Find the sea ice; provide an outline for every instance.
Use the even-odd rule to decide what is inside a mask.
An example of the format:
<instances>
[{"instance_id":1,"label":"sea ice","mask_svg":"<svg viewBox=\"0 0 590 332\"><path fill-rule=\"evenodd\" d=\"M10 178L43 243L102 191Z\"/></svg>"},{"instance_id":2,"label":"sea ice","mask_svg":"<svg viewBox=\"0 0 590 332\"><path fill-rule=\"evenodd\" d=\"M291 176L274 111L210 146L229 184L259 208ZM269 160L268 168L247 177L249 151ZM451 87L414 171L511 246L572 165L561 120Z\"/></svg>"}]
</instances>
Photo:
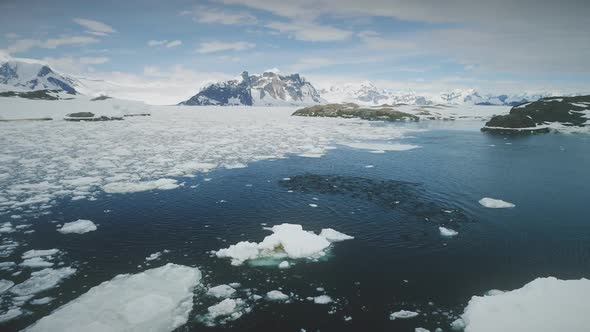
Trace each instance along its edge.
<instances>
[{"instance_id":1,"label":"sea ice","mask_svg":"<svg viewBox=\"0 0 590 332\"><path fill-rule=\"evenodd\" d=\"M48 249L44 250L31 250L27 251L22 255L22 259L28 259L36 257L40 257L51 256L58 254L60 251L57 249Z\"/></svg>"},{"instance_id":2,"label":"sea ice","mask_svg":"<svg viewBox=\"0 0 590 332\"><path fill-rule=\"evenodd\" d=\"M439 227L439 231L442 237L443 236L448 237L452 237L458 235L458 232L454 230L447 228L443 227Z\"/></svg>"},{"instance_id":3,"label":"sea ice","mask_svg":"<svg viewBox=\"0 0 590 332\"><path fill-rule=\"evenodd\" d=\"M590 325L590 315L588 315L588 298L590 294L590 280L586 279L572 280L560 280L553 277L537 278L519 289L495 294L497 295L474 296L469 302L461 318L464 323L466 332L526 331L544 332L557 331L586 331Z\"/></svg>"},{"instance_id":4,"label":"sea ice","mask_svg":"<svg viewBox=\"0 0 590 332\"><path fill-rule=\"evenodd\" d=\"M238 300L232 299L225 299L218 304L208 307L209 317L214 319L221 316L229 316L238 310Z\"/></svg>"},{"instance_id":5,"label":"sea ice","mask_svg":"<svg viewBox=\"0 0 590 332\"><path fill-rule=\"evenodd\" d=\"M511 208L515 207L515 204L508 202L502 200L485 197L485 198L480 199L479 202L482 206L489 208Z\"/></svg>"},{"instance_id":6,"label":"sea ice","mask_svg":"<svg viewBox=\"0 0 590 332\"><path fill-rule=\"evenodd\" d=\"M18 265L22 267L37 268L43 268L50 267L54 265L54 263L47 261L42 257L35 257L27 259L26 259L21 263Z\"/></svg>"},{"instance_id":7,"label":"sea ice","mask_svg":"<svg viewBox=\"0 0 590 332\"><path fill-rule=\"evenodd\" d=\"M288 261L283 261L278 265L279 269L286 269L290 267L288 266L290 266Z\"/></svg>"},{"instance_id":8,"label":"sea ice","mask_svg":"<svg viewBox=\"0 0 590 332\"><path fill-rule=\"evenodd\" d=\"M268 300L273 301L285 301L289 299L289 296L285 294L278 290L274 290L267 292L266 296Z\"/></svg>"},{"instance_id":9,"label":"sea ice","mask_svg":"<svg viewBox=\"0 0 590 332\"><path fill-rule=\"evenodd\" d=\"M11 308L7 311L1 314L0 315L0 323L8 321L13 319L23 314L23 312L20 308L16 307L17 308Z\"/></svg>"},{"instance_id":10,"label":"sea ice","mask_svg":"<svg viewBox=\"0 0 590 332\"><path fill-rule=\"evenodd\" d=\"M89 291L43 318L27 329L28 332L43 331L60 331L65 332L72 331L99 332L108 331L112 332L123 331L134 332L147 331L160 332L171 331L186 323L193 304L193 289L200 282L201 274L198 269L174 264L167 265L132 275L128 274L119 275L112 279L90 289Z\"/></svg>"},{"instance_id":11,"label":"sea ice","mask_svg":"<svg viewBox=\"0 0 590 332\"><path fill-rule=\"evenodd\" d=\"M390 314L390 320L401 319L408 319L416 317L419 315L417 312L402 310L401 311L395 312Z\"/></svg>"},{"instance_id":12,"label":"sea ice","mask_svg":"<svg viewBox=\"0 0 590 332\"><path fill-rule=\"evenodd\" d=\"M319 304L327 304L333 302L332 298L330 296L326 295L322 295L314 297L314 303Z\"/></svg>"},{"instance_id":13,"label":"sea ice","mask_svg":"<svg viewBox=\"0 0 590 332\"><path fill-rule=\"evenodd\" d=\"M325 255L325 250L332 244L326 237L304 230L301 225L284 223L280 225L276 225L270 228L264 228L272 231L274 233L265 237L262 242L258 243L243 241L224 249L214 252L217 257L222 258L230 258L232 265L240 265L249 260L253 260L261 258L274 258L278 259L288 257L293 259L310 258L310 259L319 258Z\"/></svg>"},{"instance_id":14,"label":"sea ice","mask_svg":"<svg viewBox=\"0 0 590 332\"><path fill-rule=\"evenodd\" d=\"M370 152L383 151L405 151L420 148L420 146L416 145L407 144L391 143L392 144L384 143L344 143L343 145L356 149L369 150L373 150Z\"/></svg>"},{"instance_id":15,"label":"sea ice","mask_svg":"<svg viewBox=\"0 0 590 332\"><path fill-rule=\"evenodd\" d=\"M55 299L51 297L44 297L42 298L41 298L30 301L30 304L35 305L43 305L49 303Z\"/></svg>"},{"instance_id":16,"label":"sea ice","mask_svg":"<svg viewBox=\"0 0 590 332\"><path fill-rule=\"evenodd\" d=\"M154 190L169 190L178 188L177 180L164 178L156 180L152 181L132 182L116 182L107 184L102 187L105 192L110 193L131 193L147 191Z\"/></svg>"},{"instance_id":17,"label":"sea ice","mask_svg":"<svg viewBox=\"0 0 590 332\"><path fill-rule=\"evenodd\" d=\"M354 239L354 237L337 231L331 228L321 229L320 236L321 236L325 238L330 242L338 242L346 240Z\"/></svg>"},{"instance_id":18,"label":"sea ice","mask_svg":"<svg viewBox=\"0 0 590 332\"><path fill-rule=\"evenodd\" d=\"M4 293L5 292L13 286L14 286L14 282L10 281L11 280L0 279L0 294Z\"/></svg>"},{"instance_id":19,"label":"sea ice","mask_svg":"<svg viewBox=\"0 0 590 332\"><path fill-rule=\"evenodd\" d=\"M23 282L11 288L10 292L20 296L31 295L56 287L63 280L69 277L75 273L76 269L69 267L65 267L57 269L48 268L31 273L31 277Z\"/></svg>"},{"instance_id":20,"label":"sea ice","mask_svg":"<svg viewBox=\"0 0 590 332\"><path fill-rule=\"evenodd\" d=\"M80 219L72 222L64 223L62 227L57 229L57 231L63 234L82 234L93 231L97 230L97 226L92 222L93 221Z\"/></svg>"},{"instance_id":21,"label":"sea ice","mask_svg":"<svg viewBox=\"0 0 590 332\"><path fill-rule=\"evenodd\" d=\"M207 290L207 295L209 295L218 298L228 298L232 296L236 291L234 288L228 285L224 284L209 288L208 292Z\"/></svg>"}]
</instances>

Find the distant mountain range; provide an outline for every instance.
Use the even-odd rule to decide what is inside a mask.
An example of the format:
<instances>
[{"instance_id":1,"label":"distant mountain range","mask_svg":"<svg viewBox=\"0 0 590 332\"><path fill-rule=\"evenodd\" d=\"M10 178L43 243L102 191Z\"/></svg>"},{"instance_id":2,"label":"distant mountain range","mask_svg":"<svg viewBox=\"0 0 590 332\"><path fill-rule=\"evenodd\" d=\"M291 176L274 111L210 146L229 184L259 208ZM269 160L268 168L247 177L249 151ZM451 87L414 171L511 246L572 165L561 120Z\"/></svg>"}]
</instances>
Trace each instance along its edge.
<instances>
[{"instance_id":1,"label":"distant mountain range","mask_svg":"<svg viewBox=\"0 0 590 332\"><path fill-rule=\"evenodd\" d=\"M362 105L373 106L385 104L393 105L398 104L423 105L438 104L465 105L495 105L512 106L550 96L552 94L503 94L499 95L481 94L473 89L456 90L432 95L420 95L413 92L399 92L379 88L370 82L353 83L333 86L321 89L317 89L309 82L298 74L280 75L274 72L268 71L258 75L251 75L244 71L237 79L214 83L204 87L192 97L179 103L179 105L196 106L216 105L221 106L306 106L320 104L350 102ZM110 90L115 97L126 97L117 95L117 83L79 78L55 72L46 64L33 60L9 60L0 63L0 91L13 91L20 92L42 90L62 91L72 94L98 95Z\"/></svg>"},{"instance_id":2,"label":"distant mountain range","mask_svg":"<svg viewBox=\"0 0 590 332\"><path fill-rule=\"evenodd\" d=\"M77 92L75 88L76 82L73 78L54 72L48 65L31 61L19 61L11 60L5 62L0 65L0 90L9 91L17 91L54 90L64 91L71 94L76 94Z\"/></svg>"},{"instance_id":3,"label":"distant mountain range","mask_svg":"<svg viewBox=\"0 0 590 332\"><path fill-rule=\"evenodd\" d=\"M232 105L259 106L276 106L299 105L320 104L326 102L312 85L298 74L294 74L286 76L282 76L272 72L265 72L259 75L250 75L244 71L241 75L239 79L226 81L212 84L204 88L195 95L189 99L180 103L180 105L198 106L211 105L227 106Z\"/></svg>"}]
</instances>

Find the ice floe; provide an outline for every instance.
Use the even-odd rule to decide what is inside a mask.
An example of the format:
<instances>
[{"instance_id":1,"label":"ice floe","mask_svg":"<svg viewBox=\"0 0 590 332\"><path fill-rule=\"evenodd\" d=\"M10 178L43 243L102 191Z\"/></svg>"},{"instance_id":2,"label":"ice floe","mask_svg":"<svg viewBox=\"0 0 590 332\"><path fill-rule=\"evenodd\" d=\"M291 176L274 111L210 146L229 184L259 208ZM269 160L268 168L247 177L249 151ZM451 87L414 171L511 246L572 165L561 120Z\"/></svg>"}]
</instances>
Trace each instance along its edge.
<instances>
[{"instance_id":1,"label":"ice floe","mask_svg":"<svg viewBox=\"0 0 590 332\"><path fill-rule=\"evenodd\" d=\"M590 315L588 315L588 299L590 295L590 280L586 279L572 280L560 280L552 277L535 279L521 288L493 295L474 296L469 302L459 322L452 324L460 327L462 323L466 332L525 331L546 332L555 331L586 331L590 325Z\"/></svg>"},{"instance_id":2,"label":"ice floe","mask_svg":"<svg viewBox=\"0 0 590 332\"><path fill-rule=\"evenodd\" d=\"M314 297L314 303L317 304L327 304L333 302L332 298L330 296L326 295L322 295Z\"/></svg>"},{"instance_id":3,"label":"ice floe","mask_svg":"<svg viewBox=\"0 0 590 332\"><path fill-rule=\"evenodd\" d=\"M32 305L44 305L49 303L53 301L55 299L51 297L44 297L42 298L37 299L30 301L31 306Z\"/></svg>"},{"instance_id":4,"label":"ice floe","mask_svg":"<svg viewBox=\"0 0 590 332\"><path fill-rule=\"evenodd\" d=\"M209 288L208 292L207 290L207 295L212 296L218 298L228 298L232 296L236 291L234 288L228 285L224 284Z\"/></svg>"},{"instance_id":5,"label":"ice floe","mask_svg":"<svg viewBox=\"0 0 590 332\"><path fill-rule=\"evenodd\" d=\"M23 312L20 308L16 307L13 307L8 310L0 315L0 323L11 320L23 314Z\"/></svg>"},{"instance_id":6,"label":"ice floe","mask_svg":"<svg viewBox=\"0 0 590 332\"><path fill-rule=\"evenodd\" d=\"M448 237L452 237L457 235L460 234L456 231L452 229L446 228L441 226L440 228L439 226L439 231L442 237L443 236Z\"/></svg>"},{"instance_id":7,"label":"ice floe","mask_svg":"<svg viewBox=\"0 0 590 332\"><path fill-rule=\"evenodd\" d=\"M288 261L283 261L278 265L279 269L286 269L290 267L290 265Z\"/></svg>"},{"instance_id":8,"label":"ice floe","mask_svg":"<svg viewBox=\"0 0 590 332\"><path fill-rule=\"evenodd\" d=\"M13 285L14 287L14 282L9 280L1 279L0 280L0 294L1 294L5 292L11 288Z\"/></svg>"},{"instance_id":9,"label":"ice floe","mask_svg":"<svg viewBox=\"0 0 590 332\"><path fill-rule=\"evenodd\" d=\"M227 248L214 251L215 255L220 258L231 258L231 265L240 265L249 260L254 260L264 258L273 258L277 259L286 258L298 259L305 258L316 259L325 255L325 250L332 244L327 237L303 230L302 225L285 223L280 225L276 225L268 229L274 233L265 237L262 242L258 243L245 241L240 242ZM344 234L337 235L333 231L325 230L326 235L336 237L341 241Z\"/></svg>"},{"instance_id":10,"label":"ice floe","mask_svg":"<svg viewBox=\"0 0 590 332\"><path fill-rule=\"evenodd\" d=\"M401 311L394 312L390 314L390 320L401 319L408 319L416 317L419 315L417 312L403 310L399 310Z\"/></svg>"},{"instance_id":11,"label":"ice floe","mask_svg":"<svg viewBox=\"0 0 590 332\"><path fill-rule=\"evenodd\" d=\"M273 301L286 301L289 299L289 295L285 294L282 292L278 290L273 290L268 292L267 291L266 297L268 300Z\"/></svg>"},{"instance_id":12,"label":"ice floe","mask_svg":"<svg viewBox=\"0 0 590 332\"><path fill-rule=\"evenodd\" d=\"M65 121L15 122L2 125L2 135L0 139L0 182L0 209L14 209L25 206L32 209L48 209L62 199L75 197L79 199L94 199L103 191L110 193L126 193L153 190L174 189L181 185L177 177L192 176L219 168L242 167L256 161L283 158L291 155L322 156L333 144L364 140L398 140L412 130L391 126L384 126L364 121L349 121L345 119L324 119L291 117L292 108L278 108L269 112L269 108L252 108L245 112L239 108L229 108L221 112L215 108L203 107L198 109L179 107L151 107L146 105L144 112L152 113L151 117L137 117L115 122L75 123ZM38 102L15 98L3 98L2 104L10 103L10 107L0 107L0 117L8 113L26 118L32 113L73 113L85 103L68 101L57 101L40 106ZM87 101L88 107L104 107ZM4 231L10 231L10 227L0 227Z\"/></svg>"},{"instance_id":13,"label":"ice floe","mask_svg":"<svg viewBox=\"0 0 590 332\"><path fill-rule=\"evenodd\" d=\"M498 199L495 199L486 197L481 199L480 198L479 203L483 206L489 208L511 208L515 207L515 204Z\"/></svg>"},{"instance_id":14,"label":"ice floe","mask_svg":"<svg viewBox=\"0 0 590 332\"><path fill-rule=\"evenodd\" d=\"M337 242L354 239L354 237L340 232L335 230L331 228L325 228L327 229L322 229L319 235L325 238L330 242Z\"/></svg>"},{"instance_id":15,"label":"ice floe","mask_svg":"<svg viewBox=\"0 0 590 332\"><path fill-rule=\"evenodd\" d=\"M80 219L72 222L63 223L65 224L56 230L63 234L82 234L93 231L97 231L97 227L92 221Z\"/></svg>"},{"instance_id":16,"label":"ice floe","mask_svg":"<svg viewBox=\"0 0 590 332\"><path fill-rule=\"evenodd\" d=\"M103 190L108 193L131 193L147 191L154 190L169 190L178 188L177 180L164 178L156 180L152 181L132 182L116 182L107 184L103 186Z\"/></svg>"},{"instance_id":17,"label":"ice floe","mask_svg":"<svg viewBox=\"0 0 590 332\"><path fill-rule=\"evenodd\" d=\"M193 290L200 281L202 275L198 269L174 264L167 265L132 275L126 274L117 276L111 280L90 289L89 291L43 318L26 330L30 332L41 331L83 331L87 332L148 331L158 332L171 331L186 323L193 304Z\"/></svg>"},{"instance_id":18,"label":"ice floe","mask_svg":"<svg viewBox=\"0 0 590 332\"><path fill-rule=\"evenodd\" d=\"M69 267L64 267L58 269L48 268L38 271L32 272L30 278L19 284L14 286L10 290L12 293L20 296L33 295L38 293L55 287L65 279L76 273L76 269Z\"/></svg>"}]
</instances>

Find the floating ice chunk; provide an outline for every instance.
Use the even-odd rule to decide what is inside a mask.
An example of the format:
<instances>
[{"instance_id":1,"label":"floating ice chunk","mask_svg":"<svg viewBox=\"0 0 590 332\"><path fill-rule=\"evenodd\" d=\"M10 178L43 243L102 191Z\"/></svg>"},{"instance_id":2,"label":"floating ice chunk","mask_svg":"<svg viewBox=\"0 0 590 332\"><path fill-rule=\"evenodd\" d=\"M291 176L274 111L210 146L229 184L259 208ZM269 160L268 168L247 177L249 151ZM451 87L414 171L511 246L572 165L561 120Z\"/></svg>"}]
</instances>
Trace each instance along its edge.
<instances>
[{"instance_id":1,"label":"floating ice chunk","mask_svg":"<svg viewBox=\"0 0 590 332\"><path fill-rule=\"evenodd\" d=\"M511 208L515 207L515 204L508 202L502 200L485 197L485 198L480 199L479 202L482 206L489 208Z\"/></svg>"},{"instance_id":2,"label":"floating ice chunk","mask_svg":"<svg viewBox=\"0 0 590 332\"><path fill-rule=\"evenodd\" d=\"M278 265L279 269L286 269L290 267L288 266L290 266L288 261L283 261Z\"/></svg>"},{"instance_id":3,"label":"floating ice chunk","mask_svg":"<svg viewBox=\"0 0 590 332\"><path fill-rule=\"evenodd\" d=\"M145 260L149 262L160 258L164 253L168 253L170 251L166 249L167 250L163 250L163 251L150 254Z\"/></svg>"},{"instance_id":4,"label":"floating ice chunk","mask_svg":"<svg viewBox=\"0 0 590 332\"><path fill-rule=\"evenodd\" d=\"M401 311L395 312L390 314L390 320L401 319L408 319L416 317L419 315L417 312L402 310Z\"/></svg>"},{"instance_id":5,"label":"floating ice chunk","mask_svg":"<svg viewBox=\"0 0 590 332\"><path fill-rule=\"evenodd\" d=\"M221 249L213 253L220 258L231 258L232 265L240 265L249 260L254 260L262 258L274 258L278 259L288 257L293 259L308 258L319 258L325 255L325 249L329 247L331 243L324 236L318 235L312 232L304 231L301 225L284 223L286 224L276 225L268 229L274 233L264 238L262 242L258 243L243 241L224 249Z\"/></svg>"},{"instance_id":6,"label":"floating ice chunk","mask_svg":"<svg viewBox=\"0 0 590 332\"><path fill-rule=\"evenodd\" d=\"M164 178L159 180L138 182L119 182L109 183L103 186L102 187L105 192L110 193L131 193L147 191L154 190L169 190L178 188L177 180Z\"/></svg>"},{"instance_id":7,"label":"floating ice chunk","mask_svg":"<svg viewBox=\"0 0 590 332\"><path fill-rule=\"evenodd\" d=\"M418 332L430 332L430 331L426 329L421 327L418 327L413 331Z\"/></svg>"},{"instance_id":8,"label":"floating ice chunk","mask_svg":"<svg viewBox=\"0 0 590 332\"><path fill-rule=\"evenodd\" d=\"M0 314L0 323L8 321L13 319L23 314L23 311L19 308L10 308L9 310L2 314Z\"/></svg>"},{"instance_id":9,"label":"floating ice chunk","mask_svg":"<svg viewBox=\"0 0 590 332\"><path fill-rule=\"evenodd\" d=\"M0 270L9 270L13 269L16 265L16 263L14 262L1 262L0 265Z\"/></svg>"},{"instance_id":10,"label":"floating ice chunk","mask_svg":"<svg viewBox=\"0 0 590 332\"><path fill-rule=\"evenodd\" d=\"M307 204L311 207L316 208L319 206L316 204L310 203L312 204Z\"/></svg>"},{"instance_id":11,"label":"floating ice chunk","mask_svg":"<svg viewBox=\"0 0 590 332\"><path fill-rule=\"evenodd\" d=\"M450 325L451 329L455 331L463 331L465 328L465 323L462 318L457 318L457 319L453 321Z\"/></svg>"},{"instance_id":12,"label":"floating ice chunk","mask_svg":"<svg viewBox=\"0 0 590 332\"><path fill-rule=\"evenodd\" d=\"M109 331L113 332L122 331L150 331L157 332L171 331L186 323L193 306L193 289L200 282L201 274L198 269L174 264L167 265L132 275L126 274L117 276L112 280L104 282L40 320L26 331L32 332L39 331L55 331L72 332L76 331L95 332Z\"/></svg>"},{"instance_id":13,"label":"floating ice chunk","mask_svg":"<svg viewBox=\"0 0 590 332\"><path fill-rule=\"evenodd\" d=\"M560 280L552 277L535 279L521 288L491 296L474 296L469 302L461 318L464 322L465 330L471 332L506 331L534 331L538 332L561 331L586 331L590 325L590 315L588 315L588 298L590 294L590 280L586 279L572 280Z\"/></svg>"},{"instance_id":14,"label":"floating ice chunk","mask_svg":"<svg viewBox=\"0 0 590 332\"><path fill-rule=\"evenodd\" d=\"M448 237L452 237L458 235L458 232L454 230L447 228L443 227L439 227L439 231L442 237L443 236Z\"/></svg>"},{"instance_id":15,"label":"floating ice chunk","mask_svg":"<svg viewBox=\"0 0 590 332\"><path fill-rule=\"evenodd\" d=\"M230 283L229 286L235 289L241 287L241 284L236 282L232 283Z\"/></svg>"},{"instance_id":16,"label":"floating ice chunk","mask_svg":"<svg viewBox=\"0 0 590 332\"><path fill-rule=\"evenodd\" d=\"M225 299L218 304L208 307L209 316L214 319L218 317L229 316L236 312L238 309L238 300L230 299Z\"/></svg>"},{"instance_id":17,"label":"floating ice chunk","mask_svg":"<svg viewBox=\"0 0 590 332\"><path fill-rule=\"evenodd\" d=\"M273 301L285 301L289 299L289 296L285 294L278 290L274 290L267 292L266 296L268 300Z\"/></svg>"},{"instance_id":18,"label":"floating ice chunk","mask_svg":"<svg viewBox=\"0 0 590 332\"><path fill-rule=\"evenodd\" d=\"M69 277L75 273L76 269L69 267L65 267L57 269L48 268L31 273L31 277L23 282L11 288L10 292L20 296L31 295L56 287L61 281Z\"/></svg>"},{"instance_id":19,"label":"floating ice chunk","mask_svg":"<svg viewBox=\"0 0 590 332\"><path fill-rule=\"evenodd\" d=\"M234 288L228 285L223 284L211 288L207 291L207 295L212 296L218 298L228 298L232 296L236 291Z\"/></svg>"},{"instance_id":20,"label":"floating ice chunk","mask_svg":"<svg viewBox=\"0 0 590 332\"><path fill-rule=\"evenodd\" d=\"M57 229L59 233L66 234L82 234L93 231L97 230L97 226L92 222L93 221L80 219L75 221L66 223L60 228Z\"/></svg>"},{"instance_id":21,"label":"floating ice chunk","mask_svg":"<svg viewBox=\"0 0 590 332\"><path fill-rule=\"evenodd\" d=\"M47 261L42 257L32 257L34 258L25 259L22 263L18 264L23 267L36 268L42 268L51 267L55 264L54 263Z\"/></svg>"},{"instance_id":22,"label":"floating ice chunk","mask_svg":"<svg viewBox=\"0 0 590 332\"><path fill-rule=\"evenodd\" d=\"M321 236L325 238L330 242L338 242L347 240L354 239L354 237L337 231L331 228L326 228L321 230L320 235Z\"/></svg>"},{"instance_id":23,"label":"floating ice chunk","mask_svg":"<svg viewBox=\"0 0 590 332\"><path fill-rule=\"evenodd\" d=\"M10 281L11 280L0 279L0 294L4 293L5 292L13 286L14 286L14 282Z\"/></svg>"},{"instance_id":24,"label":"floating ice chunk","mask_svg":"<svg viewBox=\"0 0 590 332\"><path fill-rule=\"evenodd\" d=\"M494 289L488 291L484 294L488 296L493 296L503 294L504 292L505 291Z\"/></svg>"},{"instance_id":25,"label":"floating ice chunk","mask_svg":"<svg viewBox=\"0 0 590 332\"><path fill-rule=\"evenodd\" d=\"M55 299L51 297L44 297L42 298L41 298L30 301L30 304L35 305L43 305L49 303Z\"/></svg>"},{"instance_id":26,"label":"floating ice chunk","mask_svg":"<svg viewBox=\"0 0 590 332\"><path fill-rule=\"evenodd\" d=\"M31 250L27 251L22 255L22 259L28 259L36 257L40 257L51 256L58 254L60 251L57 249L48 249L44 250Z\"/></svg>"},{"instance_id":27,"label":"floating ice chunk","mask_svg":"<svg viewBox=\"0 0 590 332\"><path fill-rule=\"evenodd\" d=\"M330 296L326 295L322 295L314 297L314 303L317 304L327 304L333 302L332 298Z\"/></svg>"}]
</instances>

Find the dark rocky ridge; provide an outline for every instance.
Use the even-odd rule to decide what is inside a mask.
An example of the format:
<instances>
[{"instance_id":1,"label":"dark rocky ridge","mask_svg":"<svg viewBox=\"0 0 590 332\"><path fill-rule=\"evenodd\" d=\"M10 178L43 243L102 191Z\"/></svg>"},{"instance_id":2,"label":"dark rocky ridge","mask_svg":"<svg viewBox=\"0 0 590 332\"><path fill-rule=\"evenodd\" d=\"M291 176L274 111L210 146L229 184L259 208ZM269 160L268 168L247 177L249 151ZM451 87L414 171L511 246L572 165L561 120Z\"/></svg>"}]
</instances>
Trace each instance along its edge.
<instances>
[{"instance_id":1,"label":"dark rocky ridge","mask_svg":"<svg viewBox=\"0 0 590 332\"><path fill-rule=\"evenodd\" d=\"M551 130L545 126L552 123L559 123L566 126L576 126L581 127L586 126L586 122L589 120L582 111L590 109L590 96L579 96L575 97L557 97L543 98L535 102L527 103L512 107L509 114L495 116L487 122L481 130L485 132L498 133L504 134L509 133L529 134L532 133L546 133Z\"/></svg>"},{"instance_id":2,"label":"dark rocky ridge","mask_svg":"<svg viewBox=\"0 0 590 332\"><path fill-rule=\"evenodd\" d=\"M390 107L370 108L365 108L353 103L346 103L344 104L330 104L313 106L297 110L291 115L295 116L318 117L329 117L352 118L356 118L373 121L419 121L418 117L414 115L398 111Z\"/></svg>"}]
</instances>

